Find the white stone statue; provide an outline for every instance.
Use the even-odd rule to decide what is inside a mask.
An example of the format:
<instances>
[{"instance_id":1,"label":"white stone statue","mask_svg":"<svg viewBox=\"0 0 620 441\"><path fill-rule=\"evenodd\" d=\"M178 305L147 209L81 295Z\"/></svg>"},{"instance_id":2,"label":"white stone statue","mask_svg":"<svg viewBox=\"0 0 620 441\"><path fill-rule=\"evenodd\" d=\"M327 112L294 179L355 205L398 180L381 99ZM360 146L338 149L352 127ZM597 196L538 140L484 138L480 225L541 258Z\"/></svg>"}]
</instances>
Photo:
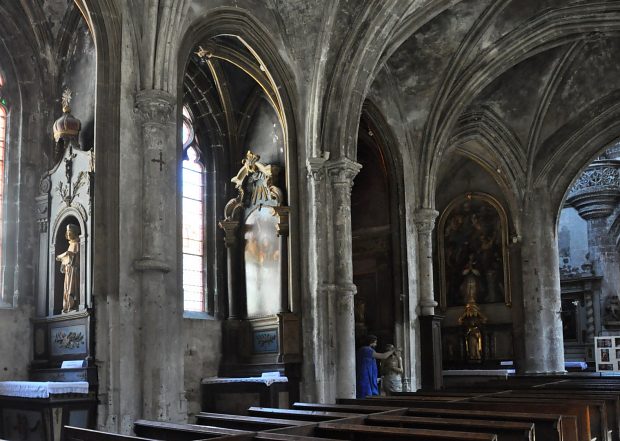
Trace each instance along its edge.
<instances>
[{"instance_id":1,"label":"white stone statue","mask_svg":"<svg viewBox=\"0 0 620 441\"><path fill-rule=\"evenodd\" d=\"M69 242L68 250L63 253L56 256L56 260L60 262L60 271L64 274L63 297L63 305L62 312L67 313L77 308L79 297L79 227L74 224L68 224L66 230L66 237Z\"/></svg>"}]
</instances>

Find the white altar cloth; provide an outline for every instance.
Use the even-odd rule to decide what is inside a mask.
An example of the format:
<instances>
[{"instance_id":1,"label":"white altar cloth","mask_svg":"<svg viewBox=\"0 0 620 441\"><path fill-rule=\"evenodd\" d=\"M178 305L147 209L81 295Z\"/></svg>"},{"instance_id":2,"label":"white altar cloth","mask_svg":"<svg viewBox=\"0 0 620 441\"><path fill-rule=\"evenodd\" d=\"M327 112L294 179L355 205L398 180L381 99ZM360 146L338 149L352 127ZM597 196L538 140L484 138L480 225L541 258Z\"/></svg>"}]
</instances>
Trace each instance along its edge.
<instances>
[{"instance_id":1,"label":"white altar cloth","mask_svg":"<svg viewBox=\"0 0 620 441\"><path fill-rule=\"evenodd\" d=\"M69 393L84 394L88 394L89 386L88 382L44 382L22 381L5 381L0 383L0 395L8 396L32 398L47 398L52 394L65 394Z\"/></svg>"},{"instance_id":2,"label":"white altar cloth","mask_svg":"<svg viewBox=\"0 0 620 441\"><path fill-rule=\"evenodd\" d=\"M279 377L246 377L240 378L218 377L209 377L202 379L202 384L234 383L263 383L267 386L271 386L273 383L288 382L288 378L285 376L281 376Z\"/></svg>"}]
</instances>

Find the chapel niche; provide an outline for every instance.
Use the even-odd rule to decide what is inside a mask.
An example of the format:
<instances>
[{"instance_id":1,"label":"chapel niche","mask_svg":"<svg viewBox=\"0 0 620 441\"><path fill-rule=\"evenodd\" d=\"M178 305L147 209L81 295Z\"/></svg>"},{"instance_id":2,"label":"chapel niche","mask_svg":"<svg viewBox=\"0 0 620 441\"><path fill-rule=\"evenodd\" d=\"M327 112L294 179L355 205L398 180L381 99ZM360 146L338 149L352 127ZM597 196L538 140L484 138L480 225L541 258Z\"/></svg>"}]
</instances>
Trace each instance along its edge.
<instances>
[{"instance_id":1,"label":"chapel niche","mask_svg":"<svg viewBox=\"0 0 620 441\"><path fill-rule=\"evenodd\" d=\"M65 90L62 101L63 113L54 123L53 130L56 158L53 167L42 176L39 185L39 195L36 199L39 230L39 263L38 267L36 316L34 320L34 358L31 364L30 378L39 381L88 381L93 389L96 385L96 374L94 365L93 326L93 317L91 286L92 262L92 226L94 171L94 151L83 149L80 142L81 121L70 113L71 91ZM65 360L77 363L71 368L60 368Z\"/></svg>"},{"instance_id":2,"label":"chapel niche","mask_svg":"<svg viewBox=\"0 0 620 441\"><path fill-rule=\"evenodd\" d=\"M231 180L236 189L237 196L229 201L225 209L225 218L219 223L224 232L227 249L228 293L228 319L225 324L225 358L222 370L240 375L259 375L265 371L280 371L294 380L298 374L295 370L300 359L299 321L297 315L291 312L288 291L288 257L289 207L284 204L285 194L279 186L280 167L260 162L260 156L248 149L242 163L242 167Z\"/></svg>"},{"instance_id":3,"label":"chapel niche","mask_svg":"<svg viewBox=\"0 0 620 441\"><path fill-rule=\"evenodd\" d=\"M499 368L502 361L514 361L513 289L510 242L511 230L506 201L502 189L495 179L477 163L460 155L455 155L445 166L443 178L438 188L437 205L439 216L436 222L436 243L435 280L437 291L438 312L444 316L441 327L443 369L478 368Z\"/></svg>"}]
</instances>

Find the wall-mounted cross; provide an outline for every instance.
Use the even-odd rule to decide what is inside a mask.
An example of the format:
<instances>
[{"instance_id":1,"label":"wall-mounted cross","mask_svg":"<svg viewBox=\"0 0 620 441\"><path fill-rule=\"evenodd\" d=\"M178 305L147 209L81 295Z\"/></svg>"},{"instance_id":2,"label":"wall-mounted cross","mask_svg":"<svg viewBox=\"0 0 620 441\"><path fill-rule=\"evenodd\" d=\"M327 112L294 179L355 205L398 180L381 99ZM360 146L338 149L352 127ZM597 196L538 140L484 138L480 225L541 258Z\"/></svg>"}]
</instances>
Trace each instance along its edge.
<instances>
[{"instance_id":1,"label":"wall-mounted cross","mask_svg":"<svg viewBox=\"0 0 620 441\"><path fill-rule=\"evenodd\" d=\"M163 156L161 150L159 153L159 159L152 159L151 162L159 163L159 168L161 172L163 170L163 166L165 163L165 161L163 161Z\"/></svg>"}]
</instances>

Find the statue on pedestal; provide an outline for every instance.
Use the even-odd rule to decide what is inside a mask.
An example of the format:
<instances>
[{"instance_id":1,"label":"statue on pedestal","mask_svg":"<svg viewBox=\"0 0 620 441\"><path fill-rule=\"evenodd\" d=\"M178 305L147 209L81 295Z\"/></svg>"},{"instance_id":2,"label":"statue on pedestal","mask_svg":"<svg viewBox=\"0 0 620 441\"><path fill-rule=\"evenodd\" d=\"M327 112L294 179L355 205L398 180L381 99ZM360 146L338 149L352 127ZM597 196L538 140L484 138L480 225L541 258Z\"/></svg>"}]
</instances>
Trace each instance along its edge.
<instances>
[{"instance_id":1,"label":"statue on pedestal","mask_svg":"<svg viewBox=\"0 0 620 441\"><path fill-rule=\"evenodd\" d=\"M64 274L63 297L63 305L62 312L67 313L76 309L79 301L79 227L74 224L68 224L66 230L66 237L69 242L68 249L63 253L56 256L56 260L60 262L60 271Z\"/></svg>"},{"instance_id":2,"label":"statue on pedestal","mask_svg":"<svg viewBox=\"0 0 620 441\"><path fill-rule=\"evenodd\" d=\"M466 301L465 310L458 320L459 323L465 327L464 332L467 361L478 363L482 361L483 349L483 339L481 330L481 326L488 320L482 313L477 303L477 296L480 284L480 272L474 268L475 262L472 255L470 255L468 264L462 274L464 277L461 286L461 292L464 296Z\"/></svg>"}]
</instances>

